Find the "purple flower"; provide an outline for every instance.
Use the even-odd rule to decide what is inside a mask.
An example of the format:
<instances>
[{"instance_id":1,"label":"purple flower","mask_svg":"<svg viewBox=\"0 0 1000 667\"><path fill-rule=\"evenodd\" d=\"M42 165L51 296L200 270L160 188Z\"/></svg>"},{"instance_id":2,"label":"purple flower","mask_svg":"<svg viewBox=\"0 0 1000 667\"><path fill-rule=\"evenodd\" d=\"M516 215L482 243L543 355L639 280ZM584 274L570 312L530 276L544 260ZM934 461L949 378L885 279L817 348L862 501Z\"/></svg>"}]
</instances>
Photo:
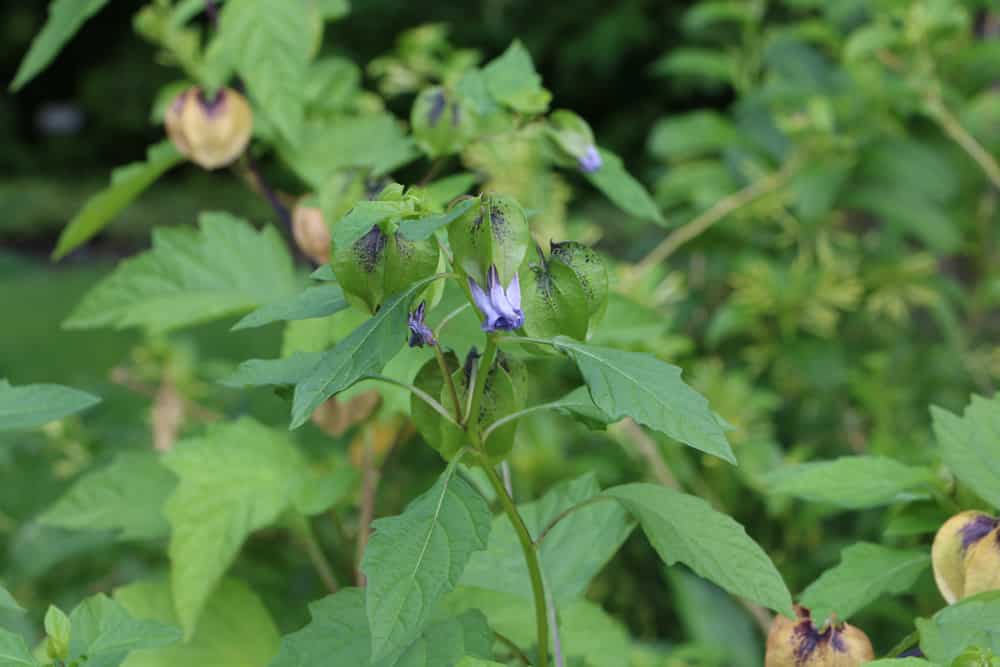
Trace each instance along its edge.
<instances>
[{"instance_id":1,"label":"purple flower","mask_svg":"<svg viewBox=\"0 0 1000 667\"><path fill-rule=\"evenodd\" d=\"M505 290L500 283L500 279L495 264L489 268L487 276L487 283L485 292L472 278L468 279L470 289L474 302L485 318L482 324L482 329L487 332L493 332L499 330L511 331L520 328L524 322L524 315L521 309L521 295L518 277L516 273Z\"/></svg>"},{"instance_id":2,"label":"purple flower","mask_svg":"<svg viewBox=\"0 0 1000 667\"><path fill-rule=\"evenodd\" d=\"M592 173L600 169L603 164L602 158L594 145L589 145L584 154L578 161L580 169L585 173Z\"/></svg>"},{"instance_id":3,"label":"purple flower","mask_svg":"<svg viewBox=\"0 0 1000 667\"><path fill-rule=\"evenodd\" d=\"M409 347L421 347L425 345L436 345L436 340L431 329L425 324L425 302L421 302L417 308L408 316L408 324L411 334L409 340Z\"/></svg>"}]
</instances>

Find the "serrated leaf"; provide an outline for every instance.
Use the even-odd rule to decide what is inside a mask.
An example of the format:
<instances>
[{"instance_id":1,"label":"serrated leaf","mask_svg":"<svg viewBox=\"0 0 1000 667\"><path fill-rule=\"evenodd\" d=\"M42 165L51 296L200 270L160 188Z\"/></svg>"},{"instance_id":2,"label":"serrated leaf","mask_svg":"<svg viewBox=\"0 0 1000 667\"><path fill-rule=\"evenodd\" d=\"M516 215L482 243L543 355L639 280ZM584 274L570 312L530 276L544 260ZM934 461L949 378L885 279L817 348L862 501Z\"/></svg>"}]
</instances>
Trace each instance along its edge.
<instances>
[{"instance_id":1,"label":"serrated leaf","mask_svg":"<svg viewBox=\"0 0 1000 667\"><path fill-rule=\"evenodd\" d=\"M23 610L10 593L1 583L0 586L0 611L16 611L21 612Z\"/></svg>"},{"instance_id":2,"label":"serrated leaf","mask_svg":"<svg viewBox=\"0 0 1000 667\"><path fill-rule=\"evenodd\" d=\"M291 145L298 145L302 138L304 115L304 86L311 53L309 16L300 3L283 0L227 0L220 16L219 37L228 56L244 81L252 98Z\"/></svg>"},{"instance_id":3,"label":"serrated leaf","mask_svg":"<svg viewBox=\"0 0 1000 667\"><path fill-rule=\"evenodd\" d=\"M85 410L99 403L101 399L87 393L64 386L48 384L35 384L14 387L4 380L0 379L0 431L31 429Z\"/></svg>"},{"instance_id":4,"label":"serrated leaf","mask_svg":"<svg viewBox=\"0 0 1000 667\"><path fill-rule=\"evenodd\" d=\"M61 233L52 258L58 260L93 237L116 218L123 210L167 171L184 159L170 141L164 141L147 149L146 160L119 167L112 172L109 186L88 199L81 210L70 221Z\"/></svg>"},{"instance_id":5,"label":"serrated leaf","mask_svg":"<svg viewBox=\"0 0 1000 667\"><path fill-rule=\"evenodd\" d=\"M0 628L0 667L20 667L24 666L35 667L39 664L35 659L21 636Z\"/></svg>"},{"instance_id":6,"label":"serrated leaf","mask_svg":"<svg viewBox=\"0 0 1000 667\"><path fill-rule=\"evenodd\" d=\"M1000 508L1000 393L991 399L973 396L961 417L939 408L931 407L935 437L940 445L942 458L958 479L995 508Z\"/></svg>"},{"instance_id":7,"label":"serrated leaf","mask_svg":"<svg viewBox=\"0 0 1000 667\"><path fill-rule=\"evenodd\" d=\"M405 290L387 300L375 315L361 325L332 349L325 353L307 377L296 384L293 401L291 429L297 428L307 421L315 409L327 399L352 385L366 376L380 371L398 352L403 344L407 329L407 316L412 301L419 292L438 276L432 276L415 283Z\"/></svg>"},{"instance_id":8,"label":"serrated leaf","mask_svg":"<svg viewBox=\"0 0 1000 667\"><path fill-rule=\"evenodd\" d=\"M258 232L246 222L224 213L205 213L200 216L198 232L188 229L156 229L153 234L153 249L120 263L113 273L88 292L63 325L69 329L81 329L107 326L117 328L140 326L155 332L162 332L248 311L294 293L296 284L291 258L279 234L271 227Z\"/></svg>"},{"instance_id":9,"label":"serrated leaf","mask_svg":"<svg viewBox=\"0 0 1000 667\"><path fill-rule=\"evenodd\" d=\"M334 314L349 307L341 288L336 282L310 287L301 293L264 306L247 315L233 326L231 330L239 330L257 327L275 322L318 318Z\"/></svg>"},{"instance_id":10,"label":"serrated leaf","mask_svg":"<svg viewBox=\"0 0 1000 667\"><path fill-rule=\"evenodd\" d=\"M846 620L885 593L900 594L908 591L915 581L930 566L930 554L924 550L900 550L869 543L859 543L844 549L838 565L826 571L801 594L801 603L811 609L813 616L818 622L835 612L840 619Z\"/></svg>"},{"instance_id":11,"label":"serrated leaf","mask_svg":"<svg viewBox=\"0 0 1000 667\"><path fill-rule=\"evenodd\" d=\"M86 21L107 5L108 0L53 0L49 6L47 20L41 31L34 38L28 52L20 64L10 88L14 92L20 89L47 67Z\"/></svg>"},{"instance_id":12,"label":"serrated leaf","mask_svg":"<svg viewBox=\"0 0 1000 667\"><path fill-rule=\"evenodd\" d=\"M176 643L181 637L180 631L175 627L155 621L138 619L130 615L122 605L102 593L85 600L70 613L71 632L69 661L76 661L86 656L87 667L115 667L121 664L131 651L156 648Z\"/></svg>"},{"instance_id":13,"label":"serrated leaf","mask_svg":"<svg viewBox=\"0 0 1000 667\"><path fill-rule=\"evenodd\" d=\"M746 598L788 616L793 617L791 596L781 576L765 552L746 533L743 527L730 517L715 510L702 499L658 485L637 483L614 487L604 491L604 495L618 500L638 519L650 543L667 565L681 561L696 573L735 595Z\"/></svg>"},{"instance_id":14,"label":"serrated leaf","mask_svg":"<svg viewBox=\"0 0 1000 667\"><path fill-rule=\"evenodd\" d=\"M1000 591L991 591L964 599L944 608L929 619L917 619L916 625L920 635L920 647L928 660L941 665L949 665L966 649L973 646L991 650L996 654L1000 654Z\"/></svg>"},{"instance_id":15,"label":"serrated leaf","mask_svg":"<svg viewBox=\"0 0 1000 667\"><path fill-rule=\"evenodd\" d=\"M297 352L288 357L275 359L254 359L242 362L231 376L221 380L221 384L230 387L239 388L259 386L292 386L305 379L312 371L323 357L323 352Z\"/></svg>"},{"instance_id":16,"label":"serrated leaf","mask_svg":"<svg viewBox=\"0 0 1000 667\"><path fill-rule=\"evenodd\" d=\"M310 605L312 620L305 628L282 638L281 647L269 667L312 667L328 663L332 656L336 656L337 664L350 665L370 665L374 667L444 667L453 665L465 656L484 658L492 657L493 634L480 612L468 612L455 617L441 618L432 622L413 643L380 660L371 660L371 636L365 611L364 591L356 589L346 589Z\"/></svg>"},{"instance_id":17,"label":"serrated leaf","mask_svg":"<svg viewBox=\"0 0 1000 667\"><path fill-rule=\"evenodd\" d=\"M540 544L538 551L548 591L556 602L568 601L582 595L590 582L611 558L631 532L634 526L623 509L614 502L599 502L573 511L551 528ZM524 599L532 599L531 583L524 563L523 551L511 524L503 515L494 519L487 550L473 555L461 579L461 585L517 595ZM601 492L594 475L589 474L553 487L539 500L517 506L531 537L537 539L553 520L572 507L593 499Z\"/></svg>"},{"instance_id":18,"label":"serrated leaf","mask_svg":"<svg viewBox=\"0 0 1000 667\"><path fill-rule=\"evenodd\" d=\"M429 238L438 230L443 228L463 215L471 208L479 203L477 199L471 198L458 203L446 212L404 222L399 228L400 233L403 238L413 241L421 241Z\"/></svg>"},{"instance_id":19,"label":"serrated leaf","mask_svg":"<svg viewBox=\"0 0 1000 667\"><path fill-rule=\"evenodd\" d=\"M257 595L240 581L228 579L222 581L206 603L196 631L187 643L131 652L122 667L173 667L202 665L206 667L265 667L277 651L280 639L278 631L267 609ZM131 584L115 591L114 598L134 617L179 626L168 578L162 577Z\"/></svg>"},{"instance_id":20,"label":"serrated leaf","mask_svg":"<svg viewBox=\"0 0 1000 667\"><path fill-rule=\"evenodd\" d=\"M806 463L782 467L768 475L764 484L771 494L781 496L791 496L813 502L827 503L847 509L859 509L875 507L918 496L910 492L933 483L933 474L928 468L909 466L885 457L869 456L855 456L826 461Z\"/></svg>"},{"instance_id":21,"label":"serrated leaf","mask_svg":"<svg viewBox=\"0 0 1000 667\"><path fill-rule=\"evenodd\" d=\"M410 503L400 516L379 519L372 524L374 533L367 546L361 566L367 580L365 605L372 637L372 659L383 659L413 642L428 623L440 598L456 586L472 554L486 548L492 517L486 500L455 472L460 457L456 456L432 488Z\"/></svg>"},{"instance_id":22,"label":"serrated leaf","mask_svg":"<svg viewBox=\"0 0 1000 667\"><path fill-rule=\"evenodd\" d=\"M565 352L577 363L597 407L615 421L627 417L692 447L735 464L736 460L722 428L705 399L681 380L681 369L645 354L584 344L567 337L559 336L552 340L558 349Z\"/></svg>"},{"instance_id":23,"label":"serrated leaf","mask_svg":"<svg viewBox=\"0 0 1000 667\"><path fill-rule=\"evenodd\" d=\"M652 221L661 224L666 223L655 201L643 185L628 173L619 157L606 149L598 148L603 164L599 169L585 174L586 178L618 207L625 212L640 219Z\"/></svg>"},{"instance_id":24,"label":"serrated leaf","mask_svg":"<svg viewBox=\"0 0 1000 667\"><path fill-rule=\"evenodd\" d=\"M486 65L482 71L489 94L498 102L518 112L532 114L544 113L547 109L552 94L542 86L540 77L535 68L530 54L520 41L515 40L503 54Z\"/></svg>"},{"instance_id":25,"label":"serrated leaf","mask_svg":"<svg viewBox=\"0 0 1000 667\"><path fill-rule=\"evenodd\" d=\"M292 505L296 493L306 475L304 460L286 434L273 431L248 418L243 418L235 422L211 427L204 436L182 440L163 461L179 478L178 485L166 504L165 514L173 530L168 551L171 562L171 579L178 616L188 638L192 636L203 606L237 554L244 540L254 531L271 524Z\"/></svg>"},{"instance_id":26,"label":"serrated leaf","mask_svg":"<svg viewBox=\"0 0 1000 667\"><path fill-rule=\"evenodd\" d=\"M71 530L114 531L121 540L142 540L166 537L170 530L162 511L163 505L176 483L174 477L153 452L125 452L118 455L110 465L82 476L57 501L37 518L41 523Z\"/></svg>"}]
</instances>

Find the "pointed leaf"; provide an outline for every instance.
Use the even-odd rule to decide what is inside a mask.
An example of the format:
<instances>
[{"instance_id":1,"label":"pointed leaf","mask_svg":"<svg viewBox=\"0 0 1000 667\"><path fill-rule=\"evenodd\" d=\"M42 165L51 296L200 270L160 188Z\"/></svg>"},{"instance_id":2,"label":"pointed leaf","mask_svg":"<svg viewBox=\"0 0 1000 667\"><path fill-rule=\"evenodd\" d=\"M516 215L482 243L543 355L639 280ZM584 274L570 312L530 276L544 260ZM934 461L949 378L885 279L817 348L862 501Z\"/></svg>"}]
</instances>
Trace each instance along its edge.
<instances>
[{"instance_id":1,"label":"pointed leaf","mask_svg":"<svg viewBox=\"0 0 1000 667\"><path fill-rule=\"evenodd\" d=\"M7 589L0 585L0 611L23 611L16 601Z\"/></svg>"},{"instance_id":2,"label":"pointed leaf","mask_svg":"<svg viewBox=\"0 0 1000 667\"><path fill-rule=\"evenodd\" d=\"M649 355L584 344L567 337L561 336L554 339L556 347L565 352L577 363L597 407L614 420L628 416L685 444L735 464L736 460L719 422L709 407L707 400L681 380L681 369L661 361Z\"/></svg>"},{"instance_id":3,"label":"pointed leaf","mask_svg":"<svg viewBox=\"0 0 1000 667\"><path fill-rule=\"evenodd\" d=\"M846 620L885 593L899 594L907 592L917 579L930 565L930 554L925 550L900 550L869 543L859 543L843 549L841 563L826 571L802 593L800 602L811 609L814 619L825 619L833 612L841 619Z\"/></svg>"},{"instance_id":4,"label":"pointed leaf","mask_svg":"<svg viewBox=\"0 0 1000 667\"><path fill-rule=\"evenodd\" d=\"M42 29L34 38L28 52L20 64L14 80L10 87L13 92L19 90L47 67L86 21L97 13L107 4L109 0L54 0L49 4L48 17Z\"/></svg>"},{"instance_id":5,"label":"pointed leaf","mask_svg":"<svg viewBox=\"0 0 1000 667\"><path fill-rule=\"evenodd\" d=\"M916 625L920 635L920 647L928 660L939 665L950 665L966 648L975 647L992 650L996 654L1000 654L1000 591L991 591L960 600L954 604L943 608L930 619L917 619Z\"/></svg>"},{"instance_id":6,"label":"pointed leaf","mask_svg":"<svg viewBox=\"0 0 1000 667\"><path fill-rule=\"evenodd\" d=\"M116 169L111 173L110 186L89 198L83 207L62 231L53 254L53 259L58 260L93 237L116 218L121 212L168 170L182 161L183 157L169 141L164 141L149 148L144 162L136 162Z\"/></svg>"},{"instance_id":7,"label":"pointed leaf","mask_svg":"<svg viewBox=\"0 0 1000 667\"><path fill-rule=\"evenodd\" d=\"M536 71L530 54L520 41L515 40L503 54L486 65L482 71L489 94L497 101L516 111L531 114L544 113L547 109L552 94L541 86L541 78Z\"/></svg>"},{"instance_id":8,"label":"pointed leaf","mask_svg":"<svg viewBox=\"0 0 1000 667\"><path fill-rule=\"evenodd\" d=\"M614 204L627 213L637 218L656 222L662 225L665 221L656 203L643 185L628 173L621 159L613 153L602 148L599 152L602 159L602 167L585 175L588 180L608 197Z\"/></svg>"},{"instance_id":9,"label":"pointed leaf","mask_svg":"<svg viewBox=\"0 0 1000 667\"><path fill-rule=\"evenodd\" d=\"M23 638L19 635L0 628L0 667L35 667L39 664L34 658L31 652L28 648Z\"/></svg>"},{"instance_id":10,"label":"pointed leaf","mask_svg":"<svg viewBox=\"0 0 1000 667\"><path fill-rule=\"evenodd\" d=\"M658 485L636 483L613 487L604 491L604 495L616 499L638 519L650 543L667 564L682 562L698 574L730 592L792 617L791 596L781 576L765 552L746 533L743 527L730 517L715 510L702 499Z\"/></svg>"},{"instance_id":11,"label":"pointed leaf","mask_svg":"<svg viewBox=\"0 0 1000 667\"><path fill-rule=\"evenodd\" d=\"M156 333L248 311L294 293L296 285L291 258L279 234L272 227L258 232L245 222L224 213L204 213L200 218L198 232L187 229L158 229L154 231L152 250L125 261L86 295L64 324L68 328L82 329L108 326L118 328L142 326Z\"/></svg>"},{"instance_id":12,"label":"pointed leaf","mask_svg":"<svg viewBox=\"0 0 1000 667\"><path fill-rule=\"evenodd\" d=\"M172 529L169 551L173 591L178 615L187 638L191 637L202 609L218 582L235 558L245 539L252 532L271 524L292 505L296 493L306 476L305 465L300 454L286 434L270 430L247 417L235 422L211 427L204 436L181 441L165 459L166 465L179 477L179 483L166 504L165 513Z\"/></svg>"},{"instance_id":13,"label":"pointed leaf","mask_svg":"<svg viewBox=\"0 0 1000 667\"><path fill-rule=\"evenodd\" d=\"M349 307L340 286L334 282L310 287L300 294L282 299L262 307L247 315L233 326L232 331L258 327L278 321L285 321L320 318L336 313Z\"/></svg>"},{"instance_id":14,"label":"pointed leaf","mask_svg":"<svg viewBox=\"0 0 1000 667\"><path fill-rule=\"evenodd\" d=\"M455 587L472 553L486 548L492 518L487 503L479 493L455 473L460 456L456 456L434 486L409 504L401 515L377 520L372 526L375 532L368 544L361 567L367 578L366 608L372 635L372 655L375 660L381 659L412 643L428 623L440 598Z\"/></svg>"},{"instance_id":15,"label":"pointed leaf","mask_svg":"<svg viewBox=\"0 0 1000 667\"><path fill-rule=\"evenodd\" d=\"M478 202L475 198L469 198L456 204L446 212L432 215L418 219L405 221L399 228L401 236L407 240L418 241L430 238L437 230L445 227L463 215Z\"/></svg>"},{"instance_id":16,"label":"pointed leaf","mask_svg":"<svg viewBox=\"0 0 1000 667\"><path fill-rule=\"evenodd\" d=\"M58 385L44 384L27 385L15 387L4 380L0 380L0 431L31 429L85 410L100 402L99 398L78 390Z\"/></svg>"},{"instance_id":17,"label":"pointed leaf","mask_svg":"<svg viewBox=\"0 0 1000 667\"><path fill-rule=\"evenodd\" d=\"M934 432L940 445L943 460L961 481L996 508L1000 508L1000 393L990 399L974 396L962 415L958 416L936 407L932 408Z\"/></svg>"},{"instance_id":18,"label":"pointed leaf","mask_svg":"<svg viewBox=\"0 0 1000 667\"><path fill-rule=\"evenodd\" d=\"M102 593L85 600L71 612L70 662L86 657L87 667L115 667L121 664L129 653L135 650L155 648L176 643L181 637L180 631L175 627L155 621L138 619L131 616L122 605Z\"/></svg>"},{"instance_id":19,"label":"pointed leaf","mask_svg":"<svg viewBox=\"0 0 1000 667\"><path fill-rule=\"evenodd\" d=\"M294 385L303 380L309 375L323 357L323 352L298 352L288 357L276 359L253 359L241 363L234 374L221 381L223 385L236 388L256 386L289 386Z\"/></svg>"}]
</instances>

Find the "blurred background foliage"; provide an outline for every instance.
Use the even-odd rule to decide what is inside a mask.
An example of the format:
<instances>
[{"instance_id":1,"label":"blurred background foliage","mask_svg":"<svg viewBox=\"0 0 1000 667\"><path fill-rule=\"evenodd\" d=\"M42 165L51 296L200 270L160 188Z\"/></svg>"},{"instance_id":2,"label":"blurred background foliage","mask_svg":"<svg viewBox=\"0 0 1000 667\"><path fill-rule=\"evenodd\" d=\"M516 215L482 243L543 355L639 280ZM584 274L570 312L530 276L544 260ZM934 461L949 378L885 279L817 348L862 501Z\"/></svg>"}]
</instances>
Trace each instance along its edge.
<instances>
[{"instance_id":1,"label":"blurred background foliage","mask_svg":"<svg viewBox=\"0 0 1000 667\"><path fill-rule=\"evenodd\" d=\"M933 505L855 513L768 496L767 474L782 464L860 453L881 454L907 462L934 463L928 405L960 410L972 392L992 395L1000 374L1000 15L989 0L750 0L689 2L576 0L570 3L487 0L453 3L355 0L349 17L328 27L324 50L367 66L362 84L402 119L422 82L421 57L471 47L489 59L519 37L531 52L557 107L573 108L652 190L671 230L628 219L587 188L554 181L531 193L554 225L594 244L614 262L616 293L594 340L649 351L685 368L685 374L730 424L739 468L619 425L606 434L584 432L557 416L526 419L513 457L518 496L529 499L554 482L594 470L604 485L645 478L683 487L733 515L770 552L794 593L839 560L840 549L861 539L901 546L926 545L941 516ZM164 376L211 413L250 412L281 425L287 405L269 392L241 394L213 384L243 358L274 356L282 332L227 334L227 326L207 326L157 341L126 333L62 331L59 325L81 294L120 259L147 247L152 226L190 224L199 210L224 209L262 222L273 212L235 177L182 168L163 179L92 243L55 265L47 260L59 231L115 166L138 159L163 131L151 118L151 100L177 77L132 30L133 3L113 3L70 44L55 65L19 95L0 98L0 286L0 376L17 383L59 381L106 397L100 409L32 435L5 436L0 452L0 576L25 599L70 605L84 593L123 583L163 564L162 549L44 527L32 520L79 474L124 448L150 448L149 405ZM626 624L636 639L632 665L759 665L763 639L752 612L679 567L666 571L641 539L633 537L588 594ZM264 596L283 631L301 626L305 602L319 593L306 559L266 533L252 540L236 567ZM882 652L908 633L913 616L931 614L941 603L928 574L913 595L881 600L855 618ZM413 437L386 461L378 511L391 514L427 485L441 467L436 455ZM0 70L7 82L44 17L44 2L1 1ZM319 429L308 427L301 438L314 453L332 448ZM499 185L516 191L538 185L524 160L514 182ZM352 432L333 444L338 456L350 457ZM545 382L570 388L574 379L548 373ZM264 164L280 184L293 181L272 163ZM407 33L422 23L449 27ZM336 533L323 537L336 552Z\"/></svg>"}]
</instances>

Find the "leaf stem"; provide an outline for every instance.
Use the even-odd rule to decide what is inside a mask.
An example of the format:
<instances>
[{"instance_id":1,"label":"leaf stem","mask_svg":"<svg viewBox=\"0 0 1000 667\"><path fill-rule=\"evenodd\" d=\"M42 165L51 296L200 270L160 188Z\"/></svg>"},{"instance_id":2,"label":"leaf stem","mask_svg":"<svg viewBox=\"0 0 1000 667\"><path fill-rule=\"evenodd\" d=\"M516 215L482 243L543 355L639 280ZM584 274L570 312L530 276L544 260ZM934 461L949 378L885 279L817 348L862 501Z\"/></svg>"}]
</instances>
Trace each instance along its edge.
<instances>
[{"instance_id":1,"label":"leaf stem","mask_svg":"<svg viewBox=\"0 0 1000 667\"><path fill-rule=\"evenodd\" d=\"M378 375L366 375L361 379L370 379L379 381L394 385L405 389L429 405L433 409L454 425L460 427L461 425L438 401L422 390L408 383L393 379L386 376Z\"/></svg>"},{"instance_id":2,"label":"leaf stem","mask_svg":"<svg viewBox=\"0 0 1000 667\"><path fill-rule=\"evenodd\" d=\"M464 421L461 403L451 373L448 368L445 358L435 335L435 342L431 347L433 348L441 374L448 389L455 410L454 419L459 425Z\"/></svg>"},{"instance_id":3,"label":"leaf stem","mask_svg":"<svg viewBox=\"0 0 1000 667\"><path fill-rule=\"evenodd\" d=\"M501 344L507 343L518 344L530 344L532 343L553 346L551 347L556 347L556 343L552 340L548 339L538 338L523 336L508 336L499 340Z\"/></svg>"},{"instance_id":4,"label":"leaf stem","mask_svg":"<svg viewBox=\"0 0 1000 667\"><path fill-rule=\"evenodd\" d=\"M331 594L337 593L339 586L331 565L319 544L308 518L296 511L291 518L291 529L301 544L323 583Z\"/></svg>"},{"instance_id":5,"label":"leaf stem","mask_svg":"<svg viewBox=\"0 0 1000 667\"><path fill-rule=\"evenodd\" d=\"M523 551L531 582L535 608L539 662L539 667L549 667L549 627L547 603L538 555L531 537L517 509L493 467L488 461L483 461L483 468L495 492L517 535Z\"/></svg>"},{"instance_id":6,"label":"leaf stem","mask_svg":"<svg viewBox=\"0 0 1000 667\"><path fill-rule=\"evenodd\" d=\"M441 333L447 324L456 317L467 309L471 307L470 303L466 302L449 313L442 319L434 331L434 337L439 340Z\"/></svg>"},{"instance_id":7,"label":"leaf stem","mask_svg":"<svg viewBox=\"0 0 1000 667\"><path fill-rule=\"evenodd\" d=\"M994 158L965 127L937 95L930 95L926 100L926 105L930 116L937 122L944 132L964 150L977 164L995 188L1000 189L1000 165Z\"/></svg>"},{"instance_id":8,"label":"leaf stem","mask_svg":"<svg viewBox=\"0 0 1000 667\"><path fill-rule=\"evenodd\" d=\"M578 503L564 510L554 517L542 530L534 541L536 547L540 546L542 542L551 530L561 521L571 514L578 510L595 503L605 500L614 500L606 496L596 495Z\"/></svg>"},{"instance_id":9,"label":"leaf stem","mask_svg":"<svg viewBox=\"0 0 1000 667\"><path fill-rule=\"evenodd\" d=\"M489 425L482 433L482 440L484 444L491 434L498 429L507 424L531 413L548 409L555 409L561 406L560 401L554 401L549 403L539 404L525 408L500 418Z\"/></svg>"},{"instance_id":10,"label":"leaf stem","mask_svg":"<svg viewBox=\"0 0 1000 667\"><path fill-rule=\"evenodd\" d=\"M503 644L525 665L531 667L531 663L530 660L521 648L517 646L515 642L501 633L494 631L494 635L496 640Z\"/></svg>"}]
</instances>

